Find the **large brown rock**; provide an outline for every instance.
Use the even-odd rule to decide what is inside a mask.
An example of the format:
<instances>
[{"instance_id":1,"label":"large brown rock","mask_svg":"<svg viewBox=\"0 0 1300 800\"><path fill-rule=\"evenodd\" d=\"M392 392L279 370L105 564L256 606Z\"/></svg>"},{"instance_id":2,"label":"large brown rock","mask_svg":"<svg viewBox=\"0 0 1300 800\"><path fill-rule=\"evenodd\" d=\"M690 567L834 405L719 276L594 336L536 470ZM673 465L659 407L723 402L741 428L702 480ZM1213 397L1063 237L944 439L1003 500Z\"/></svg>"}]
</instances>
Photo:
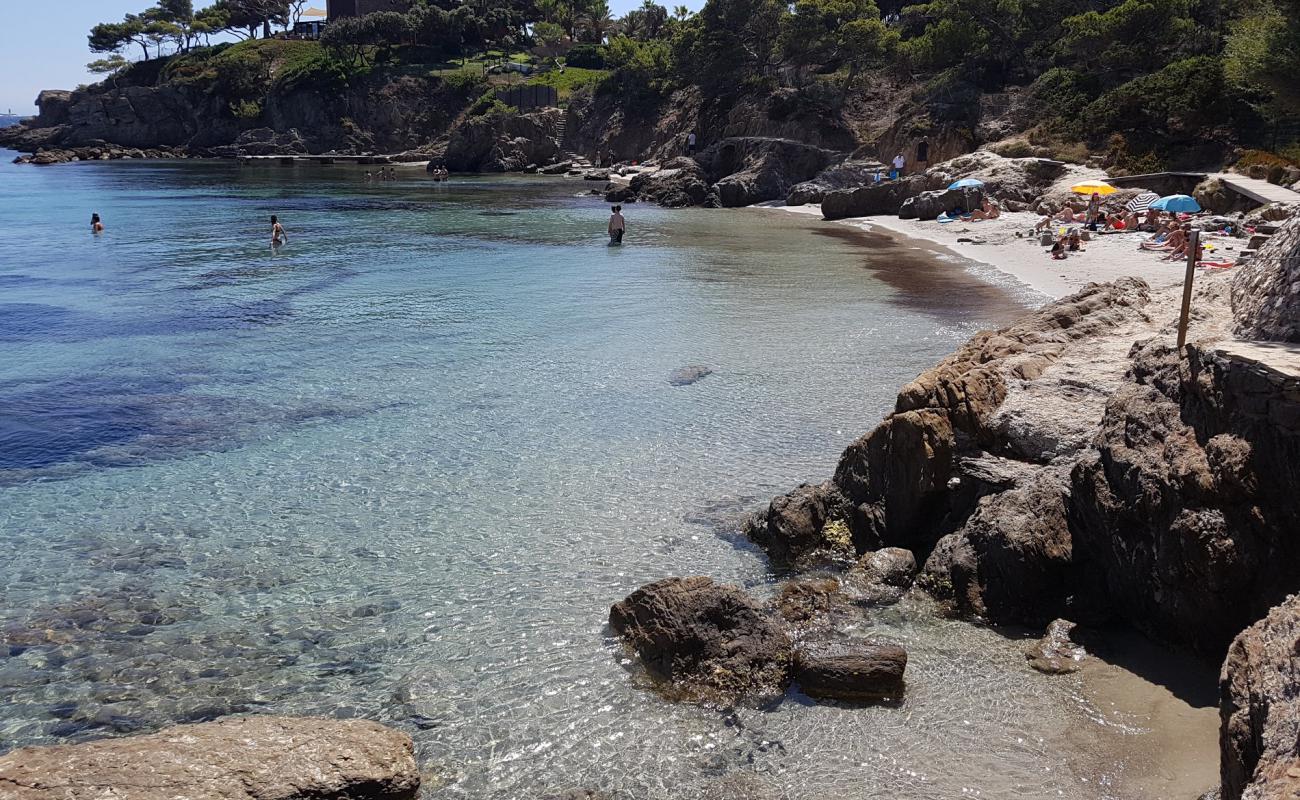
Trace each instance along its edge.
<instances>
[{"instance_id":1,"label":"large brown rock","mask_svg":"<svg viewBox=\"0 0 1300 800\"><path fill-rule=\"evenodd\" d=\"M1220 673L1221 755L1221 800L1293 800L1300 795L1300 597L1291 597L1233 640Z\"/></svg>"},{"instance_id":2,"label":"large brown rock","mask_svg":"<svg viewBox=\"0 0 1300 800\"><path fill-rule=\"evenodd\" d=\"M0 800L176 800L412 800L417 794L421 780L409 736L368 721L258 716L225 719L209 723L173 727L151 735L65 746L20 748L0 758Z\"/></svg>"},{"instance_id":3,"label":"large brown rock","mask_svg":"<svg viewBox=\"0 0 1300 800\"><path fill-rule=\"evenodd\" d=\"M961 529L941 540L927 561L923 583L933 594L951 600L959 611L993 620L1037 625L1062 612L1061 604L1068 591L1068 580L1072 559L1072 542L1066 519L1065 486L1044 477L1026 486L984 497Z\"/></svg>"},{"instance_id":4,"label":"large brown rock","mask_svg":"<svg viewBox=\"0 0 1300 800\"><path fill-rule=\"evenodd\" d=\"M658 170L639 173L631 179L629 186L639 199L654 202L669 209L701 205L707 199L709 188L706 175L702 167L693 159L681 157L671 160Z\"/></svg>"},{"instance_id":5,"label":"large brown rock","mask_svg":"<svg viewBox=\"0 0 1300 800\"><path fill-rule=\"evenodd\" d=\"M788 682L792 646L779 621L738 587L718 584L708 577L667 578L644 586L611 608L610 623L636 652L649 673L669 696L694 701L730 703L745 696L779 694Z\"/></svg>"},{"instance_id":6,"label":"large brown rock","mask_svg":"<svg viewBox=\"0 0 1300 800\"><path fill-rule=\"evenodd\" d=\"M883 644L828 643L801 646L795 658L794 677L803 692L811 697L834 699L853 702L902 699L905 689L904 675L907 663L907 652L900 646Z\"/></svg>"},{"instance_id":7,"label":"large brown rock","mask_svg":"<svg viewBox=\"0 0 1300 800\"><path fill-rule=\"evenodd\" d=\"M495 113L467 118L450 131L443 158L448 170L460 172L494 172L517 171L530 164L544 164L555 160L560 153L561 123L565 116L557 108L525 114Z\"/></svg>"}]
</instances>

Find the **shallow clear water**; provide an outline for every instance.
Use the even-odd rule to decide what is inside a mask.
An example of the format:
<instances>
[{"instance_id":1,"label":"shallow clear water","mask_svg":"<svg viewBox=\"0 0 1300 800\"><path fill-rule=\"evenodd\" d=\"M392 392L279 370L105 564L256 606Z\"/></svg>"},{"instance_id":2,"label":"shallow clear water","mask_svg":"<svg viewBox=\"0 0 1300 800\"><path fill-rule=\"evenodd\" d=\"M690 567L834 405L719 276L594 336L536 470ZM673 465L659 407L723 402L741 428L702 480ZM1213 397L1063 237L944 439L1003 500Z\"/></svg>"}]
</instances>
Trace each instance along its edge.
<instances>
[{"instance_id":1,"label":"shallow clear water","mask_svg":"<svg viewBox=\"0 0 1300 800\"><path fill-rule=\"evenodd\" d=\"M668 703L639 688L604 625L609 605L647 581L674 574L706 574L769 591L766 561L735 535L735 515L800 481L826 477L840 449L888 410L897 387L982 326L1003 322L1023 300L888 238L863 236L771 210L677 212L631 205L627 246L604 247L605 207L571 181L483 177L436 188L414 172L397 184L363 185L355 168L115 163L0 170L0 539L7 554L0 608L0 748L118 734L243 711L366 716L413 733L435 797L516 797L586 786L648 797L754 794L795 797L1094 797L1125 768L1113 756L1142 726L1114 726L1082 706L1074 679L1049 680L1026 671L1018 642L906 607L876 615L874 632L910 648L909 696L903 708L845 709L791 696L773 708L723 712ZM715 371L692 386L670 385L670 372L694 363ZM268 213L279 213L291 239L278 253L269 248ZM107 234L89 235L89 212L104 214Z\"/></svg>"}]
</instances>

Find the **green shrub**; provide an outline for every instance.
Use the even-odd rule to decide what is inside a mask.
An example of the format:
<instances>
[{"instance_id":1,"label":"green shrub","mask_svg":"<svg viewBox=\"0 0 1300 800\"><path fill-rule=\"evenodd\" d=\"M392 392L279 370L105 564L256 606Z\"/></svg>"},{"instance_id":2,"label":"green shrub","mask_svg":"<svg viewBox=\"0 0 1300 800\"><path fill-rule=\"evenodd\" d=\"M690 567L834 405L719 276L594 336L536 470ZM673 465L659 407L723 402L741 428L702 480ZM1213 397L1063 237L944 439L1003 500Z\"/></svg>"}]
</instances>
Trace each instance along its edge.
<instances>
[{"instance_id":1,"label":"green shrub","mask_svg":"<svg viewBox=\"0 0 1300 800\"><path fill-rule=\"evenodd\" d=\"M586 87L594 87L611 74L609 71L588 69L573 67L567 67L564 71L552 70L536 76L527 81L526 85L548 86L555 88L561 98L569 98L573 92Z\"/></svg>"},{"instance_id":2,"label":"green shrub","mask_svg":"<svg viewBox=\"0 0 1300 800\"><path fill-rule=\"evenodd\" d=\"M1074 70L1063 68L1053 68L1043 73L1031 84L1028 91L1034 115L1037 119L1065 122L1072 122L1078 119L1081 113L1098 95L1097 83L1094 78Z\"/></svg>"},{"instance_id":3,"label":"green shrub","mask_svg":"<svg viewBox=\"0 0 1300 800\"><path fill-rule=\"evenodd\" d=\"M262 107L260 103L253 100L246 99L231 102L228 109L235 118L243 120L251 120L256 119L261 116L262 111Z\"/></svg>"},{"instance_id":4,"label":"green shrub","mask_svg":"<svg viewBox=\"0 0 1300 800\"><path fill-rule=\"evenodd\" d=\"M599 70L607 67L603 46L594 44L579 44L571 48L565 56L566 67Z\"/></svg>"},{"instance_id":5,"label":"green shrub","mask_svg":"<svg viewBox=\"0 0 1300 800\"><path fill-rule=\"evenodd\" d=\"M439 76L447 88L462 95L470 96L483 90L487 85L487 80L481 72L466 70L456 70Z\"/></svg>"}]
</instances>

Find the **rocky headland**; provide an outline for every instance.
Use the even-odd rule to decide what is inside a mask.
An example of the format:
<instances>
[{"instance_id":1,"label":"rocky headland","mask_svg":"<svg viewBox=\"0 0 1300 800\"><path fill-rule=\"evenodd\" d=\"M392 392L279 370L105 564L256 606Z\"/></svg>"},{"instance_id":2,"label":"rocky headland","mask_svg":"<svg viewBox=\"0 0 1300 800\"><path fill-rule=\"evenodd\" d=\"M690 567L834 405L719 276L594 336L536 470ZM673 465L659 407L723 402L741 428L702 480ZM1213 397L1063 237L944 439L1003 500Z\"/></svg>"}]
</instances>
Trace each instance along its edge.
<instances>
[{"instance_id":1,"label":"rocky headland","mask_svg":"<svg viewBox=\"0 0 1300 800\"><path fill-rule=\"evenodd\" d=\"M1291 798L1300 782L1296 654L1300 649L1300 542L1300 334L1300 219L1293 219L1268 241L1254 261L1230 274L1200 273L1192 300L1188 346L1175 347L1182 287L1154 290L1137 277L1090 285L1001 330L984 332L903 388L883 423L847 447L831 479L777 497L746 524L746 532L782 570L794 573L765 615L735 587L715 587L705 578L685 579L693 586L708 586L742 604L755 630L784 629L785 636L757 636L705 609L644 600L673 581L652 584L616 606L611 618L655 676L678 693L756 658L775 670L794 665L789 679L817 697L842 654L845 608L860 615L907 592L928 594L952 613L990 623L1048 628L1043 640L1027 649L1028 666L1049 673L1072 672L1087 652L1071 640L1077 624L1094 635L1115 624L1136 629L1152 640L1221 663L1221 798ZM675 629L711 620L729 634L703 672L661 668L686 641ZM905 653L891 654L889 642L870 642L871 654L856 653L854 675L904 674ZM799 668L804 652L837 654L817 669ZM635 630L624 622L628 605L639 606ZM758 645L775 638L782 646L770 652Z\"/></svg>"}]
</instances>

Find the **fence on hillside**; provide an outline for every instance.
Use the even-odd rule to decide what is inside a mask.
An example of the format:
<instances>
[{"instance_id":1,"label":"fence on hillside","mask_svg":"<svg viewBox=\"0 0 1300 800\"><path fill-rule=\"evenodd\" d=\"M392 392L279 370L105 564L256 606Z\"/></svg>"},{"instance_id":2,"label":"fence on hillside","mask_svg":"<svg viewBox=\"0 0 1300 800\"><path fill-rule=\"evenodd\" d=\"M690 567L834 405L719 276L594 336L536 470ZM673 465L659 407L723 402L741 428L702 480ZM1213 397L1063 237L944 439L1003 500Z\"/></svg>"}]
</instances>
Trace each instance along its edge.
<instances>
[{"instance_id":1,"label":"fence on hillside","mask_svg":"<svg viewBox=\"0 0 1300 800\"><path fill-rule=\"evenodd\" d=\"M496 89L495 94L499 100L507 105L523 110L558 106L559 99L557 90L553 87L538 85L516 86L509 89Z\"/></svg>"}]
</instances>

